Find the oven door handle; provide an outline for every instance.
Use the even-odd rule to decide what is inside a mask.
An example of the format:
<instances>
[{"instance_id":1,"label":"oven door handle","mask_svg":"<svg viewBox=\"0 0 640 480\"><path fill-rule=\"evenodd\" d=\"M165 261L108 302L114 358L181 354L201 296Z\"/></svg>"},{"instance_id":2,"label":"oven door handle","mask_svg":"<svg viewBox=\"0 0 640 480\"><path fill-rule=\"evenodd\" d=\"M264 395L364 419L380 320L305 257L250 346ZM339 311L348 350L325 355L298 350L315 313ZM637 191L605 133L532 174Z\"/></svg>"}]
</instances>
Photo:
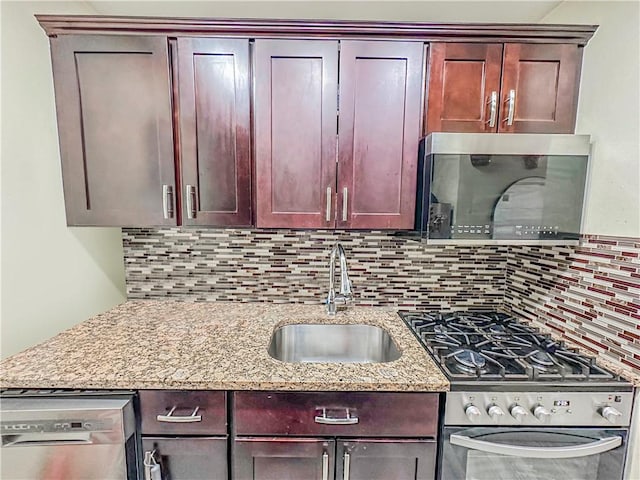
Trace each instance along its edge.
<instances>
[{"instance_id":1,"label":"oven door handle","mask_svg":"<svg viewBox=\"0 0 640 480\"><path fill-rule=\"evenodd\" d=\"M618 447L622 444L622 438L618 436L604 438L591 443L572 446L554 447L532 447L504 444L499 444L471 438L467 436L452 434L450 437L450 444L489 453L528 458L558 459L567 458L576 458L599 454L612 450Z\"/></svg>"}]
</instances>

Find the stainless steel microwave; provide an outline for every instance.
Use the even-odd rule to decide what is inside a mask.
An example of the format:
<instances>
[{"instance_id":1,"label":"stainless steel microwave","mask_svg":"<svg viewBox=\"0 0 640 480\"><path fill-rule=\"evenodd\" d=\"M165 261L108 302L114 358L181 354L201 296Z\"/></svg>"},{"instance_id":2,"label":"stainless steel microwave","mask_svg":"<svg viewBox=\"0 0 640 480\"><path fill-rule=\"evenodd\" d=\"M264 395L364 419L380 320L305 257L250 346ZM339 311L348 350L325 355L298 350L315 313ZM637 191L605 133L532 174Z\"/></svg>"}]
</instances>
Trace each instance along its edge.
<instances>
[{"instance_id":1,"label":"stainless steel microwave","mask_svg":"<svg viewBox=\"0 0 640 480\"><path fill-rule=\"evenodd\" d=\"M416 228L427 239L505 240L575 240L580 236L591 138L587 135L432 133L420 141L418 165Z\"/></svg>"}]
</instances>

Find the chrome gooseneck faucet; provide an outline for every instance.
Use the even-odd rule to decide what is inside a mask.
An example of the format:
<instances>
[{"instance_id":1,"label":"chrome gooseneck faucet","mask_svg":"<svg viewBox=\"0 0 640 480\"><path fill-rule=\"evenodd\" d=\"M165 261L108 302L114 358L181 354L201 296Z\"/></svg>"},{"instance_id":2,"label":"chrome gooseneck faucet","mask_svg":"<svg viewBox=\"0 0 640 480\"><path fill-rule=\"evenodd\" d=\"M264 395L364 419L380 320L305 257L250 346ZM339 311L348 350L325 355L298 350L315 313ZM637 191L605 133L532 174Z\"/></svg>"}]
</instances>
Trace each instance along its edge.
<instances>
[{"instance_id":1,"label":"chrome gooseneck faucet","mask_svg":"<svg viewBox=\"0 0 640 480\"><path fill-rule=\"evenodd\" d=\"M345 250L338 242L333 248L331 252L330 259L329 286L329 291L326 302L327 313L330 315L335 315L338 309L346 308L346 305L353 299L353 295L351 287L351 282L348 275ZM339 255L340 267L340 292L336 295L335 288L335 264L337 255Z\"/></svg>"}]
</instances>

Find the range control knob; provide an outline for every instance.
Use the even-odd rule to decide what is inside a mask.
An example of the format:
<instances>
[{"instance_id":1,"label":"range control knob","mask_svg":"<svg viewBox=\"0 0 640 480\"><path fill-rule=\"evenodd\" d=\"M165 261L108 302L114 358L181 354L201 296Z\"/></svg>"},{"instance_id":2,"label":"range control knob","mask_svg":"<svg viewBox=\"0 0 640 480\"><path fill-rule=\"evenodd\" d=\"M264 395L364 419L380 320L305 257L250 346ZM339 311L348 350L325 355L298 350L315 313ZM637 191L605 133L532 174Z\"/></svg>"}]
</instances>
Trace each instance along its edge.
<instances>
[{"instance_id":1,"label":"range control knob","mask_svg":"<svg viewBox=\"0 0 640 480\"><path fill-rule=\"evenodd\" d=\"M472 404L470 404L465 407L465 413L469 420L473 422L477 420L481 415L481 412L479 408Z\"/></svg>"},{"instance_id":2,"label":"range control knob","mask_svg":"<svg viewBox=\"0 0 640 480\"><path fill-rule=\"evenodd\" d=\"M538 420L542 422L546 422L551 416L552 415L550 411L548 410L543 406L539 404L534 407L532 411L534 415Z\"/></svg>"},{"instance_id":3,"label":"range control knob","mask_svg":"<svg viewBox=\"0 0 640 480\"><path fill-rule=\"evenodd\" d=\"M601 415L608 421L615 424L618 419L618 417L623 416L621 415L623 414L613 407L609 406L605 406L601 411Z\"/></svg>"},{"instance_id":4,"label":"range control knob","mask_svg":"<svg viewBox=\"0 0 640 480\"><path fill-rule=\"evenodd\" d=\"M494 404L493 404L488 407L487 412L490 417L494 420L499 420L505 413L498 405Z\"/></svg>"},{"instance_id":5,"label":"range control knob","mask_svg":"<svg viewBox=\"0 0 640 480\"><path fill-rule=\"evenodd\" d=\"M517 420L521 422L524 417L528 416L528 412L525 408L520 405L514 404L516 405L511 406L510 410L510 414Z\"/></svg>"}]
</instances>

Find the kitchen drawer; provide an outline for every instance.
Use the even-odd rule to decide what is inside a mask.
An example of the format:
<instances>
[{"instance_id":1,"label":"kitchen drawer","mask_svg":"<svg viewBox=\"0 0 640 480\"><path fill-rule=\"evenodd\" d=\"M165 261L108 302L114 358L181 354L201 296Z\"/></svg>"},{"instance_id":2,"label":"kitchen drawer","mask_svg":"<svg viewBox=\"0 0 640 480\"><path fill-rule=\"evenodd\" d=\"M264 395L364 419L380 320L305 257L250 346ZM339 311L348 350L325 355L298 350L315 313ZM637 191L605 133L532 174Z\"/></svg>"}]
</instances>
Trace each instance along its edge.
<instances>
[{"instance_id":1,"label":"kitchen drawer","mask_svg":"<svg viewBox=\"0 0 640 480\"><path fill-rule=\"evenodd\" d=\"M227 431L226 398L226 391L163 391L144 390L140 392L141 431L142 435L161 435L168 434L177 435L186 434L215 435L219 434L226 435ZM191 418L197 408L196 417Z\"/></svg>"},{"instance_id":2,"label":"kitchen drawer","mask_svg":"<svg viewBox=\"0 0 640 480\"><path fill-rule=\"evenodd\" d=\"M343 392L314 393L304 392L234 392L234 430L237 435L305 435L340 436L435 437L437 432L439 395L435 393L399 393Z\"/></svg>"}]
</instances>

